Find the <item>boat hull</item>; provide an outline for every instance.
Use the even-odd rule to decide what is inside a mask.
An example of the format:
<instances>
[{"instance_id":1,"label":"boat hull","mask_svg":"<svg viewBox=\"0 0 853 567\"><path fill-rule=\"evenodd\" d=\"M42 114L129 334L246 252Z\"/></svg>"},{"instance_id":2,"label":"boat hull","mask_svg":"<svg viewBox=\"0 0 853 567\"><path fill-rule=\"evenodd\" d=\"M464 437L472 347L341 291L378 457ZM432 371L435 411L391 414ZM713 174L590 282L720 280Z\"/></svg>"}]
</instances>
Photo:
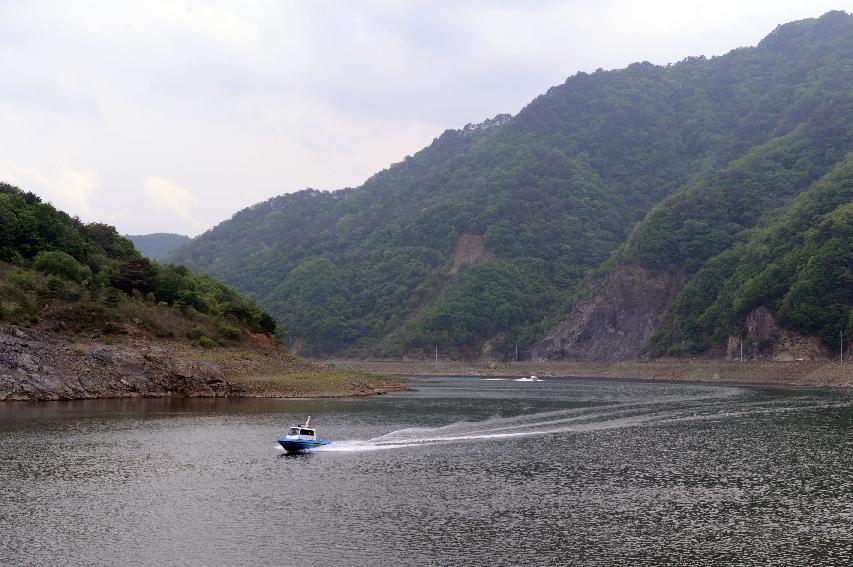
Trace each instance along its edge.
<instances>
[{"instance_id":1,"label":"boat hull","mask_svg":"<svg viewBox=\"0 0 853 567\"><path fill-rule=\"evenodd\" d=\"M331 444L331 442L326 440L284 439L283 437L276 440L286 452L302 452L321 447L326 446Z\"/></svg>"}]
</instances>

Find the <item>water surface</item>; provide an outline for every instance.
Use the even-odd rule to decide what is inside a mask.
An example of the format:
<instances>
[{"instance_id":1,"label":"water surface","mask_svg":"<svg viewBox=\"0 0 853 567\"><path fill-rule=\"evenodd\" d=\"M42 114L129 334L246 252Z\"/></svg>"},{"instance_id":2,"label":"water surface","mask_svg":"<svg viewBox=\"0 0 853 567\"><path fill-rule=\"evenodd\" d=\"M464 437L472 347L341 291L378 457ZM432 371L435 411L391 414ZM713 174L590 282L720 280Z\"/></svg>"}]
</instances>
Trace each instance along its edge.
<instances>
[{"instance_id":1,"label":"water surface","mask_svg":"<svg viewBox=\"0 0 853 567\"><path fill-rule=\"evenodd\" d=\"M554 379L536 383L470 378L431 378L416 381L418 391L371 398L323 400L119 400L0 404L0 565L319 565L536 564L833 565L853 563L853 396L838 390L764 388L668 383ZM330 449L300 456L283 455L273 442L288 426L310 414L323 437L334 440Z\"/></svg>"}]
</instances>

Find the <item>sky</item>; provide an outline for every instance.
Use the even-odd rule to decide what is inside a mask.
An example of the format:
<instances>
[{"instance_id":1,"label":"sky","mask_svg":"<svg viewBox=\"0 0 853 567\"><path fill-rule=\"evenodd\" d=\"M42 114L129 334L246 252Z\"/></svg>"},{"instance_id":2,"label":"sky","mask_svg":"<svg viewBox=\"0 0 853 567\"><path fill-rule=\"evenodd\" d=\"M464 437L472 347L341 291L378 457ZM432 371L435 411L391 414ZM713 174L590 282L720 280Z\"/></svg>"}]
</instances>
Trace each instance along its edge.
<instances>
[{"instance_id":1,"label":"sky","mask_svg":"<svg viewBox=\"0 0 853 567\"><path fill-rule=\"evenodd\" d=\"M578 71L621 68L637 60L665 64L696 55L717 56L740 46L754 45L779 24L840 9L853 13L853 0L692 1L688 0L605 1L365 0L249 0L221 1L0 0L0 179L31 191L82 220L112 223L123 233L177 232L196 236L253 203L308 187L329 190L359 185L374 173L425 147L445 129L476 123L500 113L516 113L534 98Z\"/></svg>"}]
</instances>

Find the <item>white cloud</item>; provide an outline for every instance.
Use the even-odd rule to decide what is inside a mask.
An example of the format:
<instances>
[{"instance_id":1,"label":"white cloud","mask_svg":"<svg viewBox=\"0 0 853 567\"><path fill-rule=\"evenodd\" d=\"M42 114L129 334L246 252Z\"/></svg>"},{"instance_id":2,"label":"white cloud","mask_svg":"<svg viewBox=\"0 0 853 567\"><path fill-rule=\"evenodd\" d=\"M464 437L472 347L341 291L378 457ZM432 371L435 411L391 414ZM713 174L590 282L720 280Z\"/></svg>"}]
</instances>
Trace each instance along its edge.
<instances>
[{"instance_id":1,"label":"white cloud","mask_svg":"<svg viewBox=\"0 0 853 567\"><path fill-rule=\"evenodd\" d=\"M197 200L190 190L179 186L167 179L154 176L148 178L145 182L144 189L157 211L169 211L178 216L181 220L195 228L199 229L204 228L205 224L195 218L193 213Z\"/></svg>"},{"instance_id":2,"label":"white cloud","mask_svg":"<svg viewBox=\"0 0 853 567\"><path fill-rule=\"evenodd\" d=\"M36 168L24 167L9 163L1 163L0 168L0 178L23 188L37 193L60 209L89 221L95 220L96 215L92 205L92 199L98 188L98 183L94 174L82 172L67 166L60 166L55 172L46 174Z\"/></svg>"},{"instance_id":3,"label":"white cloud","mask_svg":"<svg viewBox=\"0 0 853 567\"><path fill-rule=\"evenodd\" d=\"M90 217L94 215L92 208L91 200L96 191L96 182L91 176L67 167L62 167L57 174L49 178L47 182L49 187L48 194L55 195L61 207L77 211L83 216Z\"/></svg>"},{"instance_id":4,"label":"white cloud","mask_svg":"<svg viewBox=\"0 0 853 567\"><path fill-rule=\"evenodd\" d=\"M381 168L419 150L447 128L455 128L504 112L516 113L534 97L578 71L625 66L633 61L674 62L690 55L714 55L757 42L781 22L817 16L832 8L850 8L850 0L718 0L712 3L677 0L571 0L399 2L395 0L284 2L276 0L125 0L33 0L25 2L0 2L0 157L48 174L25 176L21 184L82 215L98 214L100 220L116 219L122 232L137 233L160 231L194 233L232 215L238 209L274 195L310 186L327 189L357 185ZM151 206L138 200L138 188L150 186L167 196ZM57 167L54 159L72 147L75 167ZM166 180L179 178L193 193Z\"/></svg>"}]
</instances>

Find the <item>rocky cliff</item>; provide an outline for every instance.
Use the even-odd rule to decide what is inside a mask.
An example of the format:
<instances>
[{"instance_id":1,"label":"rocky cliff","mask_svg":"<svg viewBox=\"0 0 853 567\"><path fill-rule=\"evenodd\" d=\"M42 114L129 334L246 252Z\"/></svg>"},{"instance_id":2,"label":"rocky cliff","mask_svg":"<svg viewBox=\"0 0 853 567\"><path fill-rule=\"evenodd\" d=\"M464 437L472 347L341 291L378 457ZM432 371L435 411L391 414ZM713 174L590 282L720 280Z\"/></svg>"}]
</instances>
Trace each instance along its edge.
<instances>
[{"instance_id":1,"label":"rocky cliff","mask_svg":"<svg viewBox=\"0 0 853 567\"><path fill-rule=\"evenodd\" d=\"M653 272L638 266L622 266L592 284L590 293L578 303L568 319L561 322L533 349L531 358L535 361L562 360L589 361L630 361L645 357L651 338L666 324L669 305L684 285L684 275L673 272ZM708 352L710 356L736 360L741 357L741 346L744 360L801 361L821 361L830 359L831 355L816 337L803 336L779 326L768 308L760 307L750 312L746 318L743 333L729 336L725 349Z\"/></svg>"},{"instance_id":2,"label":"rocky cliff","mask_svg":"<svg viewBox=\"0 0 853 567\"><path fill-rule=\"evenodd\" d=\"M684 276L677 272L661 271L655 272L639 266L625 265L592 283L590 293L576 304L569 318L556 325L546 337L533 348L531 359L540 361L561 359L587 361L631 360L639 358L643 354L650 339L666 320L667 308L684 284Z\"/></svg>"},{"instance_id":3,"label":"rocky cliff","mask_svg":"<svg viewBox=\"0 0 853 567\"><path fill-rule=\"evenodd\" d=\"M805 361L826 360L832 357L816 337L809 337L803 336L778 326L771 312L766 307L759 307L750 312L745 321L745 327L743 335L732 335L727 339L726 358L736 360L743 356L744 360L752 360L756 359L780 361Z\"/></svg>"}]
</instances>

